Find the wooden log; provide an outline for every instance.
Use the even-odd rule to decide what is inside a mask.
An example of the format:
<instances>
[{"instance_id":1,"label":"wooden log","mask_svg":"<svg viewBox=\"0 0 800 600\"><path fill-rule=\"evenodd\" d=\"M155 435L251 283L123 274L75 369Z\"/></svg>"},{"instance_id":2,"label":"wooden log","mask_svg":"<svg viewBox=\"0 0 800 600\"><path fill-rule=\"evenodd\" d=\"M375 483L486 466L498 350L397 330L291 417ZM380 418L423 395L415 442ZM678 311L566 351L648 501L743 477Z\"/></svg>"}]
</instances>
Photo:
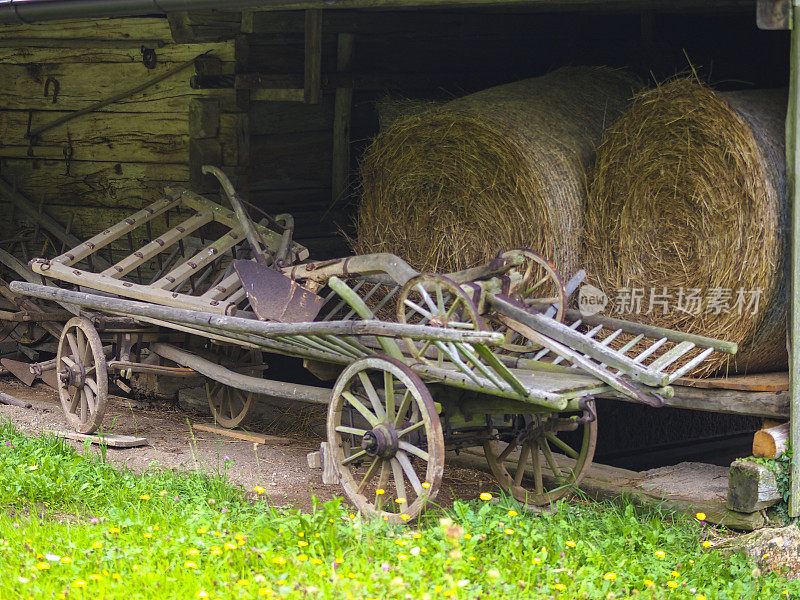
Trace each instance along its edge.
<instances>
[{"instance_id":1,"label":"wooden log","mask_svg":"<svg viewBox=\"0 0 800 600\"><path fill-rule=\"evenodd\" d=\"M84 109L98 102L131 88L131 82L142 82L162 74L174 67L177 63L158 63L154 69L147 69L140 61L136 63L94 63L86 64L72 63L0 64L0 79L4 84L0 89L0 103L4 109L23 110L51 110L72 111ZM122 99L106 108L104 112L186 112L188 99L197 96L228 97L228 106L233 107L233 93L229 90L192 90L189 85L189 71L167 78L131 97ZM51 76L59 82L59 91L56 104L52 103L52 96L45 97L43 93L45 82ZM233 62L220 63L224 71L233 72Z\"/></svg>"},{"instance_id":2,"label":"wooden log","mask_svg":"<svg viewBox=\"0 0 800 600\"><path fill-rule=\"evenodd\" d=\"M304 101L308 104L316 104L320 102L322 95L322 19L322 12L317 9L305 11L305 51L304 74Z\"/></svg>"},{"instance_id":3,"label":"wooden log","mask_svg":"<svg viewBox=\"0 0 800 600\"><path fill-rule=\"evenodd\" d=\"M207 432L232 438L260 444L287 445L291 444L290 438L240 431L227 429L198 423L194 423L193 428L199 431Z\"/></svg>"},{"instance_id":4,"label":"wooden log","mask_svg":"<svg viewBox=\"0 0 800 600\"><path fill-rule=\"evenodd\" d=\"M213 138L219 136L220 126L220 104L218 100L213 98L194 98L189 103L189 134L190 138Z\"/></svg>"},{"instance_id":5,"label":"wooden log","mask_svg":"<svg viewBox=\"0 0 800 600\"><path fill-rule=\"evenodd\" d=\"M335 95L335 101L333 131L332 167L332 203L343 199L349 189L350 157L350 134L352 115L352 108L353 88L337 88ZM347 72L351 70L353 62L354 44L354 34L339 34L337 54L337 69L341 72Z\"/></svg>"},{"instance_id":6,"label":"wooden log","mask_svg":"<svg viewBox=\"0 0 800 600\"><path fill-rule=\"evenodd\" d=\"M61 20L56 23L50 22L41 22L18 24L0 25L0 38L20 38L71 39L102 40L124 40L128 39L137 40L156 39L166 43L173 41L167 19L161 17L153 18L117 18L77 19Z\"/></svg>"},{"instance_id":7,"label":"wooden log","mask_svg":"<svg viewBox=\"0 0 800 600\"><path fill-rule=\"evenodd\" d=\"M13 406L28 409L32 408L32 404L18 399L4 392L0 392L0 404L10 405Z\"/></svg>"},{"instance_id":8,"label":"wooden log","mask_svg":"<svg viewBox=\"0 0 800 600\"><path fill-rule=\"evenodd\" d=\"M754 457L777 458L786 451L789 442L790 428L790 423L788 422L782 424L757 431L754 435L752 452Z\"/></svg>"},{"instance_id":9,"label":"wooden log","mask_svg":"<svg viewBox=\"0 0 800 600\"><path fill-rule=\"evenodd\" d=\"M208 42L232 39L241 32L241 12L235 11L209 10L195 10L187 12L172 12L166 17L174 40L179 43L202 42Z\"/></svg>"},{"instance_id":10,"label":"wooden log","mask_svg":"<svg viewBox=\"0 0 800 600\"><path fill-rule=\"evenodd\" d=\"M142 65L142 46L154 48L158 64L181 63L207 51L222 62L234 62L234 41L198 44L168 44L155 40L120 40L98 41L82 39L22 38L0 38L0 63L21 65L44 64L112 64L116 63Z\"/></svg>"},{"instance_id":11,"label":"wooden log","mask_svg":"<svg viewBox=\"0 0 800 600\"><path fill-rule=\"evenodd\" d=\"M33 148L33 157L64 161L64 148L70 144L73 149L72 160L154 163L184 163L188 157L188 118L185 111L177 113L134 113L124 115L104 112L87 114L58 128L44 133L39 141ZM3 143L0 147L0 157L17 158L28 158L29 142L25 137L29 115L22 111L0 111L0 131L4 132ZM34 112L32 121L33 127L38 127L70 113L60 111Z\"/></svg>"},{"instance_id":12,"label":"wooden log","mask_svg":"<svg viewBox=\"0 0 800 600\"><path fill-rule=\"evenodd\" d=\"M781 499L776 480L775 473L765 465L759 464L751 460L742 459L734 461L731 465L728 484L728 507L732 510L745 513L753 513L778 503Z\"/></svg>"},{"instance_id":13,"label":"wooden log","mask_svg":"<svg viewBox=\"0 0 800 600\"><path fill-rule=\"evenodd\" d=\"M88 441L93 444L102 445L117 448L130 448L143 446L148 444L147 439L139 436L131 436L115 434L99 434L93 435L83 434L71 431L59 430L54 430L50 432L59 437L80 441Z\"/></svg>"}]
</instances>

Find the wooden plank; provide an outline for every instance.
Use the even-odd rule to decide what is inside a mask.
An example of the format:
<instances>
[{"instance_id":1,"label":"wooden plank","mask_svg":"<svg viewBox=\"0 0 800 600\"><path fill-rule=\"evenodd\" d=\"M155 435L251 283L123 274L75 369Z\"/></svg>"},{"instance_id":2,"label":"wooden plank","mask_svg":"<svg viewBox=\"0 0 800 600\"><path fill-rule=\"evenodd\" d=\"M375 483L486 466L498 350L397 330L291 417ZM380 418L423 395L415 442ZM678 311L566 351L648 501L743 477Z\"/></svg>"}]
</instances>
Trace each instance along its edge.
<instances>
[{"instance_id":1,"label":"wooden plank","mask_svg":"<svg viewBox=\"0 0 800 600\"><path fill-rule=\"evenodd\" d=\"M52 430L50 433L59 437L83 442L88 441L96 445L104 444L110 447L121 448L130 448L148 445L148 440L142 437L113 434L104 434L90 435L64 430Z\"/></svg>"},{"instance_id":2,"label":"wooden plank","mask_svg":"<svg viewBox=\"0 0 800 600\"><path fill-rule=\"evenodd\" d=\"M227 429L198 423L194 423L193 428L199 431L210 433L241 440L267 445L267 444L278 445L287 445L291 444L291 440L285 437L275 436Z\"/></svg>"},{"instance_id":3,"label":"wooden plank","mask_svg":"<svg viewBox=\"0 0 800 600\"><path fill-rule=\"evenodd\" d=\"M27 38L19 39L12 38L7 40L0 40L0 63L24 65L37 64L76 64L111 63L142 64L141 46L149 47L150 40L125 42L125 47L113 47L115 43L122 45L123 42L103 42L104 47L92 47L92 40L68 40ZM234 41L200 44L179 44L153 45L159 64L181 63L207 51L224 62L234 62ZM1 43L8 43L7 48ZM43 47L44 42L49 46Z\"/></svg>"},{"instance_id":4,"label":"wooden plank","mask_svg":"<svg viewBox=\"0 0 800 600\"><path fill-rule=\"evenodd\" d=\"M185 186L189 179L189 169L186 163L155 163L71 161L70 176L66 176L64 160L60 156L60 160L22 159L3 159L2 171L7 180L16 183L18 190L36 202L42 201L45 206L55 205L126 208L140 209L162 195L164 186Z\"/></svg>"},{"instance_id":5,"label":"wooden plank","mask_svg":"<svg viewBox=\"0 0 800 600\"><path fill-rule=\"evenodd\" d=\"M0 105L5 109L30 110L53 110L71 111L83 109L130 88L136 84L155 77L174 67L175 63L160 63L153 69L147 69L140 61L129 63L41 63L25 65L15 64L0 64L0 79L4 85L0 87ZM199 96L233 97L231 90L193 90L189 85L190 69L170 77L129 98L125 98L103 109L108 112L186 112L188 99ZM52 98L43 96L44 84L49 77L53 77L60 83L57 103L53 105ZM221 63L225 69L233 73L233 63Z\"/></svg>"},{"instance_id":6,"label":"wooden plank","mask_svg":"<svg viewBox=\"0 0 800 600\"><path fill-rule=\"evenodd\" d=\"M165 42L172 42L171 33L166 18L155 17L153 18L113 18L79 19L4 25L0 26L0 38L19 38L81 39L98 40L118 40L123 39L144 40L155 39Z\"/></svg>"},{"instance_id":7,"label":"wooden plank","mask_svg":"<svg viewBox=\"0 0 800 600\"><path fill-rule=\"evenodd\" d=\"M789 375L787 371L777 373L770 373L750 375L741 375L722 378L679 378L675 384L691 387L709 389L721 389L746 391L776 392L789 390Z\"/></svg>"},{"instance_id":8,"label":"wooden plank","mask_svg":"<svg viewBox=\"0 0 800 600\"><path fill-rule=\"evenodd\" d=\"M316 104L320 102L322 95L322 14L321 10L306 10L305 15L305 40L304 51L305 55L304 66L304 101L308 104Z\"/></svg>"},{"instance_id":9,"label":"wooden plank","mask_svg":"<svg viewBox=\"0 0 800 600\"><path fill-rule=\"evenodd\" d=\"M188 114L184 111L179 113L90 113L44 133L32 152L34 157L48 159L64 159L64 147L71 144L73 150L71 160L131 162L147 163L152 162L180 163L188 160ZM0 131L4 132L3 142L0 146L0 157L15 158L28 158L29 142L25 137L28 123L28 114L20 111L0 111ZM67 114L61 111L35 111L32 118L32 127L39 127Z\"/></svg>"},{"instance_id":10,"label":"wooden plank","mask_svg":"<svg viewBox=\"0 0 800 600\"><path fill-rule=\"evenodd\" d=\"M786 190L792 204L791 218L790 291L790 304L789 323L787 339L789 355L791 423L790 442L793 448L800 448L800 10L791 10L792 25L791 40L789 97L786 122ZM791 490L789 512L790 517L800 516L800 452L795 452L792 457L791 470Z\"/></svg>"},{"instance_id":11,"label":"wooden plank","mask_svg":"<svg viewBox=\"0 0 800 600\"><path fill-rule=\"evenodd\" d=\"M337 88L335 94L334 122L333 127L332 171L332 199L334 203L344 198L349 191L350 155L350 135L352 115L352 108L353 88ZM337 53L337 68L339 72L348 72L352 69L354 49L354 35L347 33L339 34Z\"/></svg>"},{"instance_id":12,"label":"wooden plank","mask_svg":"<svg viewBox=\"0 0 800 600\"><path fill-rule=\"evenodd\" d=\"M222 165L236 167L246 166L249 162L250 148L250 134L247 113L225 113L220 116L220 131L219 136L222 152Z\"/></svg>"},{"instance_id":13,"label":"wooden plank","mask_svg":"<svg viewBox=\"0 0 800 600\"><path fill-rule=\"evenodd\" d=\"M280 102L305 102L305 90L301 88L292 88L290 89L258 89L250 90L250 99L253 101Z\"/></svg>"},{"instance_id":14,"label":"wooden plank","mask_svg":"<svg viewBox=\"0 0 800 600\"><path fill-rule=\"evenodd\" d=\"M218 100L211 98L194 98L189 103L189 136L192 138L213 138L219 136L220 124L220 106Z\"/></svg>"}]
</instances>

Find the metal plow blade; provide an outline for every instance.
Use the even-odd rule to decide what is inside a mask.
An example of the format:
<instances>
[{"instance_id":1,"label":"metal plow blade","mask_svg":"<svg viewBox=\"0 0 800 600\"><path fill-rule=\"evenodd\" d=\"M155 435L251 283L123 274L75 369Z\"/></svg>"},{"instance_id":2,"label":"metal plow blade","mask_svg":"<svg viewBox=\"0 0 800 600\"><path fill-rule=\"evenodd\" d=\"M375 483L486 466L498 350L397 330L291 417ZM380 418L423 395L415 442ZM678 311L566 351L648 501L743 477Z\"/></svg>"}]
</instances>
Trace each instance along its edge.
<instances>
[{"instance_id":1,"label":"metal plow blade","mask_svg":"<svg viewBox=\"0 0 800 600\"><path fill-rule=\"evenodd\" d=\"M325 302L323 298L307 290L288 277L273 269L250 260L235 260L233 264L252 308L259 319L286 323L299 322L309 322L314 320Z\"/></svg>"}]
</instances>

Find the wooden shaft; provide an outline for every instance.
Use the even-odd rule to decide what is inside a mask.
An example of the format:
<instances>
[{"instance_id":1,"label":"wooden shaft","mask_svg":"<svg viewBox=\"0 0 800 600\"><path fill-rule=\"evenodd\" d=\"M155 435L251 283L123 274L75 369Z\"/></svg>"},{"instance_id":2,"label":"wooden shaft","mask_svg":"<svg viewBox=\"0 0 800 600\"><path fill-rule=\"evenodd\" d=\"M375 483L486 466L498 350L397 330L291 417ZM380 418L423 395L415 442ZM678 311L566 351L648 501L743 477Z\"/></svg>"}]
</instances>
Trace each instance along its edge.
<instances>
[{"instance_id":1,"label":"wooden shaft","mask_svg":"<svg viewBox=\"0 0 800 600\"><path fill-rule=\"evenodd\" d=\"M14 397L4 392L0 392L0 404L5 404L28 409L32 407L32 404L25 402Z\"/></svg>"},{"instance_id":2,"label":"wooden shaft","mask_svg":"<svg viewBox=\"0 0 800 600\"><path fill-rule=\"evenodd\" d=\"M786 187L791 203L791 257L789 279L791 283L788 340L789 344L790 404L791 421L790 442L795 449L800 448L800 280L800 200L800 8L795 6L793 1L790 5L792 25L791 37L789 98L786 125ZM789 506L789 516L794 517L800 516L800 451L795 451L792 458L791 473L791 492Z\"/></svg>"}]
</instances>

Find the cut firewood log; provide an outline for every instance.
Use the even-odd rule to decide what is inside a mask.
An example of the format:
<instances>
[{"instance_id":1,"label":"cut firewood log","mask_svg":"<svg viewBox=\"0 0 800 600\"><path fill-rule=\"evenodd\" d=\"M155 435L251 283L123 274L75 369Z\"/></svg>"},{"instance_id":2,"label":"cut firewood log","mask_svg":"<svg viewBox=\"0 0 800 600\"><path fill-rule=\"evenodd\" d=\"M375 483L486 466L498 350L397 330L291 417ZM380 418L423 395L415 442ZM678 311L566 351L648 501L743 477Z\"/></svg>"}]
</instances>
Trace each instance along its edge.
<instances>
[{"instance_id":1,"label":"cut firewood log","mask_svg":"<svg viewBox=\"0 0 800 600\"><path fill-rule=\"evenodd\" d=\"M754 457L761 458L777 458L786 450L789 439L789 423L787 422L776 426L762 429L754 434L752 453Z\"/></svg>"},{"instance_id":2,"label":"cut firewood log","mask_svg":"<svg viewBox=\"0 0 800 600\"><path fill-rule=\"evenodd\" d=\"M775 473L768 467L750 460L741 459L733 462L730 468L728 494L728 507L732 510L745 513L752 513L776 504L781 498L777 485Z\"/></svg>"}]
</instances>

